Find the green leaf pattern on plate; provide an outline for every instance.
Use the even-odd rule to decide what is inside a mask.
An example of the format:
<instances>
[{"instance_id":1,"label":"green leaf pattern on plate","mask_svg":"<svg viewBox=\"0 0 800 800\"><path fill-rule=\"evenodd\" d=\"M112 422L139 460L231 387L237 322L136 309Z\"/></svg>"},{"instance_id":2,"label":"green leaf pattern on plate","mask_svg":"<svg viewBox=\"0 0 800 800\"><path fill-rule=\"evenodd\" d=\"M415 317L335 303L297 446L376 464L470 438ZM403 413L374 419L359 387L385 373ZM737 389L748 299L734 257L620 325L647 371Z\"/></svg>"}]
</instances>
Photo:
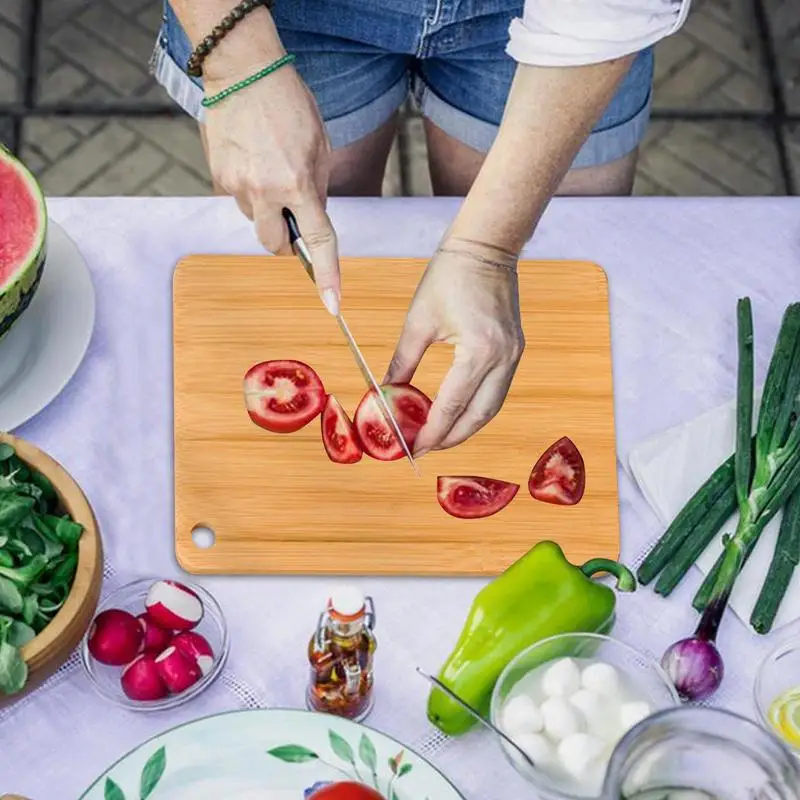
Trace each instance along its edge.
<instances>
[{"instance_id":1,"label":"green leaf pattern on plate","mask_svg":"<svg viewBox=\"0 0 800 800\"><path fill-rule=\"evenodd\" d=\"M146 800L151 794L156 787L164 773L166 766L166 752L165 747L161 747L152 755L145 765L143 769L140 781L140 800Z\"/></svg>"},{"instance_id":2,"label":"green leaf pattern on plate","mask_svg":"<svg viewBox=\"0 0 800 800\"><path fill-rule=\"evenodd\" d=\"M268 754L287 763L304 763L314 759L348 780L354 780L365 785L371 785L388 800L402 800L395 787L397 782L412 771L412 764L403 762L404 750L387 760L389 774L378 776L378 757L375 745L366 733L362 734L358 746L358 757L362 765L368 769L368 781L362 774L356 761L354 747L341 735L330 728L328 733L331 750L334 756L348 766L343 767L338 764L327 761L320 755L300 745L294 744L286 744L267 751Z\"/></svg>"},{"instance_id":3,"label":"green leaf pattern on plate","mask_svg":"<svg viewBox=\"0 0 800 800\"><path fill-rule=\"evenodd\" d=\"M354 747L341 735L329 728L328 734L331 750L334 757L346 765L342 766L332 761L327 761L319 754L304 746L290 743L275 747L267 751L268 755L288 764L303 764L311 762L318 762L344 778L372 786L388 800L402 800L396 788L396 783L413 770L412 764L404 761L405 751L401 750L397 755L386 760L388 768L383 776L378 774L378 757L375 745L366 733L362 734L357 749L359 761L368 771L369 780L365 780L358 768ZM138 800L149 800L164 775L167 765L166 749L162 746L152 754L143 767L140 778ZM104 783L104 800L132 800L109 776Z\"/></svg>"},{"instance_id":4,"label":"green leaf pattern on plate","mask_svg":"<svg viewBox=\"0 0 800 800\"><path fill-rule=\"evenodd\" d=\"M159 783L166 769L166 750L163 746L152 754L143 767L140 778L138 800L147 800ZM104 800L129 800L119 785L110 778L106 778L104 789Z\"/></svg>"},{"instance_id":5,"label":"green leaf pattern on plate","mask_svg":"<svg viewBox=\"0 0 800 800\"><path fill-rule=\"evenodd\" d=\"M125 800L125 796L123 792L115 782L109 778L107 778L104 787L104 796L105 800Z\"/></svg>"}]
</instances>

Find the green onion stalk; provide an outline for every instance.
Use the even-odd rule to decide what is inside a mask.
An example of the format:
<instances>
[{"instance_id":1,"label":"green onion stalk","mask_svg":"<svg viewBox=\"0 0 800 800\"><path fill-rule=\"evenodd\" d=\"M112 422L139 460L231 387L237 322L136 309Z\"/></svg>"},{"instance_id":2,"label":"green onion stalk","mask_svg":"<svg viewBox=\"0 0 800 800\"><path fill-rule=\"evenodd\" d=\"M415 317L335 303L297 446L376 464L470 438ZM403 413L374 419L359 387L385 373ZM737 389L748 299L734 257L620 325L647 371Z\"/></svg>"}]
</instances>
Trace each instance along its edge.
<instances>
[{"instance_id":1,"label":"green onion stalk","mask_svg":"<svg viewBox=\"0 0 800 800\"><path fill-rule=\"evenodd\" d=\"M786 311L765 382L756 432L754 454L751 446L754 372L752 312L748 298L738 301L738 323L739 363L737 393L737 440L734 461L736 501L740 512L735 534L723 536L723 552L695 599L695 606L703 613L693 636L671 645L661 661L683 699L692 701L705 699L716 691L724 673L722 659L716 647L717 633L737 579L767 524L800 487L800 425L796 422L800 406L800 387L796 374L800 369L800 304L793 304Z\"/></svg>"}]
</instances>

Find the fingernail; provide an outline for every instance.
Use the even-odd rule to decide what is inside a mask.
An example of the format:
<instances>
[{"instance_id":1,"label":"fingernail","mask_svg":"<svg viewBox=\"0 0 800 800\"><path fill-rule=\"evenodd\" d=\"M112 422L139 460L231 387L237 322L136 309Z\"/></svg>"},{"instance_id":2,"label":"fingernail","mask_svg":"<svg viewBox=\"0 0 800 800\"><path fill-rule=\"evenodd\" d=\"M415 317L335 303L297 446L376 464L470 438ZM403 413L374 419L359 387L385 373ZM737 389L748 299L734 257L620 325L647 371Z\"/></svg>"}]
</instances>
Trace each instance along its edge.
<instances>
[{"instance_id":1,"label":"fingernail","mask_svg":"<svg viewBox=\"0 0 800 800\"><path fill-rule=\"evenodd\" d=\"M326 289L322 294L322 300L329 313L334 316L338 316L339 310L339 299L337 293L332 289Z\"/></svg>"},{"instance_id":2,"label":"fingernail","mask_svg":"<svg viewBox=\"0 0 800 800\"><path fill-rule=\"evenodd\" d=\"M422 448L414 452L414 458L421 458L424 456L429 452L429 448Z\"/></svg>"}]
</instances>

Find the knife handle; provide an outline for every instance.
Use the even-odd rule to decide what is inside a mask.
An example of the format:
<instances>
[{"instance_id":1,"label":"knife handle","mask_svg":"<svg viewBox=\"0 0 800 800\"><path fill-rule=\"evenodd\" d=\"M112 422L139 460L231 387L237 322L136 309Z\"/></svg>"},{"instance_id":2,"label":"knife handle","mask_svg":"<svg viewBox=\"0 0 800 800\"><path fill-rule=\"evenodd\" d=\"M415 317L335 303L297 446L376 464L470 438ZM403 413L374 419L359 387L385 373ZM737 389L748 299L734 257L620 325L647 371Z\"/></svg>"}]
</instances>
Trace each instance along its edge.
<instances>
[{"instance_id":1,"label":"knife handle","mask_svg":"<svg viewBox=\"0 0 800 800\"><path fill-rule=\"evenodd\" d=\"M287 224L289 235L290 244L291 244L293 248L297 240L301 238L301 236L297 222L292 212L289 208L285 207L282 210L282 214Z\"/></svg>"},{"instance_id":2,"label":"knife handle","mask_svg":"<svg viewBox=\"0 0 800 800\"><path fill-rule=\"evenodd\" d=\"M287 224L290 244L312 282L316 283L310 253L307 246L302 238L297 221L290 209L283 207L282 214Z\"/></svg>"}]
</instances>

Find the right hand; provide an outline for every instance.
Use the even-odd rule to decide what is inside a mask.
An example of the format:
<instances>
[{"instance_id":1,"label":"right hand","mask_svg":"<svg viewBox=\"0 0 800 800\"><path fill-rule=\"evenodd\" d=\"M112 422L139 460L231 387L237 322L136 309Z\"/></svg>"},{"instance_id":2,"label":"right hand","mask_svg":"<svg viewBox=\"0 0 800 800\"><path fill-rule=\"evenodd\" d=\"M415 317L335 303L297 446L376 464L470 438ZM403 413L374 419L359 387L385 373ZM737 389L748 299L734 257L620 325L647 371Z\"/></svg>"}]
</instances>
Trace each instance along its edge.
<instances>
[{"instance_id":1,"label":"right hand","mask_svg":"<svg viewBox=\"0 0 800 800\"><path fill-rule=\"evenodd\" d=\"M210 169L216 184L235 198L242 212L254 222L257 236L267 250L276 254L291 254L287 228L282 213L283 206L291 209L312 256L317 287L328 310L335 314L338 310L340 287L337 239L326 210L330 146L315 99L292 65L287 65L206 110L205 126L206 144ZM205 96L211 96L259 69L255 67L219 78L206 75Z\"/></svg>"}]
</instances>

